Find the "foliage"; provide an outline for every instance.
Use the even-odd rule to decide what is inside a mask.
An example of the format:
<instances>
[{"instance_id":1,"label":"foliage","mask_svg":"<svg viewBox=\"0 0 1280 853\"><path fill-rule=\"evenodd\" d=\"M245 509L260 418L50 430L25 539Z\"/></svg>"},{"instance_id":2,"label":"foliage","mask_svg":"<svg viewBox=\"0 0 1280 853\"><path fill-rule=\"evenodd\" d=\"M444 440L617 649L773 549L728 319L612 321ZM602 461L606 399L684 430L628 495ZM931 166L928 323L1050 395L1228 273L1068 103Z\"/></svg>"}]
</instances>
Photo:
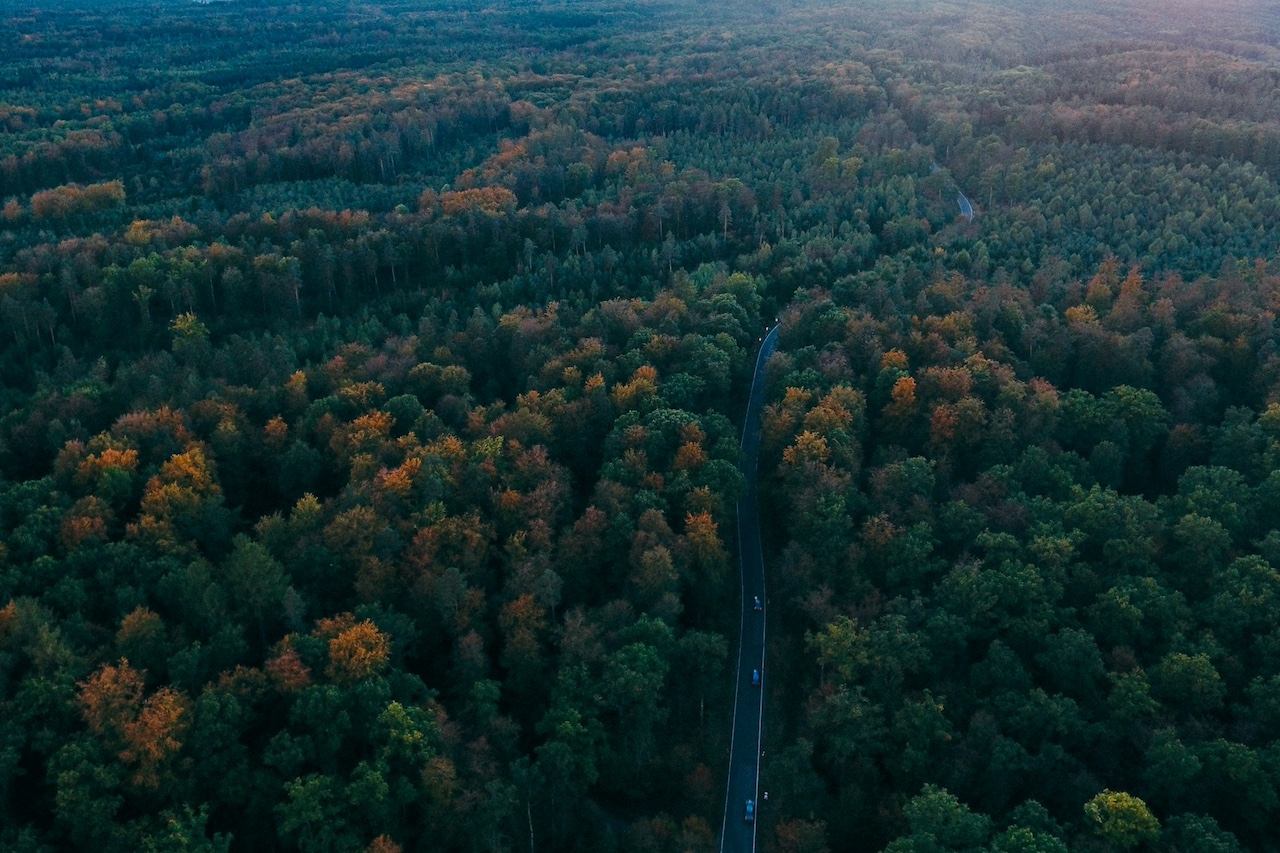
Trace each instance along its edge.
<instances>
[{"instance_id":1,"label":"foliage","mask_svg":"<svg viewBox=\"0 0 1280 853\"><path fill-rule=\"evenodd\" d=\"M1266 850L1280 834L1280 472L1280 361L1275 347L1280 149L1268 5L962 1L691 7L671 3L319 3L77 6L0 11L0 720L0 848L20 850L712 850L724 804L720 785L734 695L736 498L753 485L765 506L770 671L759 841L772 851ZM778 316L782 342L768 369L758 483L738 471L739 421L762 328Z\"/></svg>"}]
</instances>

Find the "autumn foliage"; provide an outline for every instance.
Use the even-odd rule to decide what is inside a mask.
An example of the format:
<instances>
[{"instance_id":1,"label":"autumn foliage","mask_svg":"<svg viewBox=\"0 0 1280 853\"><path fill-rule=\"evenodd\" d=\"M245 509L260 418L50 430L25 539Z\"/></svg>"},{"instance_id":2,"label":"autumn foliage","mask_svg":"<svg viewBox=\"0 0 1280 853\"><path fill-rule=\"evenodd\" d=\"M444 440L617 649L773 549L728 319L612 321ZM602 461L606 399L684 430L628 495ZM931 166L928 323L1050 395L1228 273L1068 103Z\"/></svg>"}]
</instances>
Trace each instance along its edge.
<instances>
[{"instance_id":1,"label":"autumn foliage","mask_svg":"<svg viewBox=\"0 0 1280 853\"><path fill-rule=\"evenodd\" d=\"M1274 319L1280 306L1280 108L1267 4L904 2L750 4L314 3L45 4L0 15L0 850L712 853L722 828L741 601L758 593L768 635L756 837L762 853L1269 852L1280 833L1280 356ZM763 511L764 590L739 588L737 501L752 489ZM779 322L778 347L763 369L759 466L742 465L743 416L762 337Z\"/></svg>"}]
</instances>

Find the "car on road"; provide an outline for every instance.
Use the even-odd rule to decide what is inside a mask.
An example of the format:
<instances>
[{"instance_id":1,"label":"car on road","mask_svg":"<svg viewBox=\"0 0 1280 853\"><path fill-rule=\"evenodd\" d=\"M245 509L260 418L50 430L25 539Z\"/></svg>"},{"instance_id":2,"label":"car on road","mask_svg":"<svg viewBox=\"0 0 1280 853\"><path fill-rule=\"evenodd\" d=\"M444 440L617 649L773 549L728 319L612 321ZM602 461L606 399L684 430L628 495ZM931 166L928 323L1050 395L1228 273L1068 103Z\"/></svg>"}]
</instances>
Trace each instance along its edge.
<instances>
[{"instance_id":1,"label":"car on road","mask_svg":"<svg viewBox=\"0 0 1280 853\"><path fill-rule=\"evenodd\" d=\"M750 823L754 822L755 812L755 802L751 799L747 799L745 803L745 807L744 822Z\"/></svg>"},{"instance_id":2,"label":"car on road","mask_svg":"<svg viewBox=\"0 0 1280 853\"><path fill-rule=\"evenodd\" d=\"M759 596L753 596L753 609L758 612L762 610L762 604L761 600Z\"/></svg>"},{"instance_id":3,"label":"car on road","mask_svg":"<svg viewBox=\"0 0 1280 853\"><path fill-rule=\"evenodd\" d=\"M754 669L752 673L752 686L759 687L761 683L761 675L760 670Z\"/></svg>"}]
</instances>

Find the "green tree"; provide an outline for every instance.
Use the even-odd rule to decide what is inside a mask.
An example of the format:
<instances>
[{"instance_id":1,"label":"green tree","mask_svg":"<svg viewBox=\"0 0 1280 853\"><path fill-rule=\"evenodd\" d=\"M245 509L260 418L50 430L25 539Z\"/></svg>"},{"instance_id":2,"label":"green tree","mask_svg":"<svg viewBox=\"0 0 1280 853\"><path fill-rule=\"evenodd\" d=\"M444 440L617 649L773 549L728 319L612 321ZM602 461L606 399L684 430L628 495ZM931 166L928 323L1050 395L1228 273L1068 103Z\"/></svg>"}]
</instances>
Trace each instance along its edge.
<instances>
[{"instance_id":1,"label":"green tree","mask_svg":"<svg viewBox=\"0 0 1280 853\"><path fill-rule=\"evenodd\" d=\"M1117 792L1106 789L1085 804L1084 811L1087 825L1101 838L1115 849L1129 850L1141 844L1155 841L1160 833L1160 824L1142 800L1124 792Z\"/></svg>"},{"instance_id":2,"label":"green tree","mask_svg":"<svg viewBox=\"0 0 1280 853\"><path fill-rule=\"evenodd\" d=\"M340 783L331 776L320 774L311 774L284 784L287 801L277 804L278 832L282 840L303 853L336 853L336 851L353 849L358 843L342 796Z\"/></svg>"},{"instance_id":3,"label":"green tree","mask_svg":"<svg viewBox=\"0 0 1280 853\"><path fill-rule=\"evenodd\" d=\"M211 839L207 833L208 807L204 806L197 811L188 805L176 810L164 810L158 817L156 830L145 835L142 842L142 850L146 853L229 853L233 836L214 834Z\"/></svg>"},{"instance_id":4,"label":"green tree","mask_svg":"<svg viewBox=\"0 0 1280 853\"><path fill-rule=\"evenodd\" d=\"M1167 707L1183 709L1192 714L1206 713L1220 708L1226 695L1226 687L1207 654L1201 653L1190 655L1183 653L1170 653L1151 672L1151 681L1154 695L1163 701Z\"/></svg>"},{"instance_id":5,"label":"green tree","mask_svg":"<svg viewBox=\"0 0 1280 853\"><path fill-rule=\"evenodd\" d=\"M1162 839L1168 846L1170 853L1241 853L1243 849L1238 840L1233 834L1222 829L1212 817L1200 814L1186 813L1169 819L1162 834Z\"/></svg>"},{"instance_id":6,"label":"green tree","mask_svg":"<svg viewBox=\"0 0 1280 853\"><path fill-rule=\"evenodd\" d=\"M662 700L669 664L654 647L645 643L630 643L606 658L601 679L602 696L606 706L617 712L621 718L623 740L634 760L638 762L648 755L652 747L655 726L665 715Z\"/></svg>"},{"instance_id":7,"label":"green tree","mask_svg":"<svg viewBox=\"0 0 1280 853\"><path fill-rule=\"evenodd\" d=\"M1063 841L1051 835L1020 826L1013 826L995 836L990 847L991 853L1067 853L1068 847Z\"/></svg>"},{"instance_id":8,"label":"green tree","mask_svg":"<svg viewBox=\"0 0 1280 853\"><path fill-rule=\"evenodd\" d=\"M1193 750L1182 743L1174 729L1164 728L1155 732L1148 747L1143 772L1143 781L1153 800L1172 809L1187 804L1189 800L1195 799L1192 793L1202 786L1197 785L1203 765Z\"/></svg>"},{"instance_id":9,"label":"green tree","mask_svg":"<svg viewBox=\"0 0 1280 853\"><path fill-rule=\"evenodd\" d=\"M233 539L232 550L223 568L222 577L231 602L237 611L247 617L256 629L261 643L265 646L268 640L266 629L269 617L273 623L279 619L288 587L288 578L282 565L261 545L241 534Z\"/></svg>"},{"instance_id":10,"label":"green tree","mask_svg":"<svg viewBox=\"0 0 1280 853\"><path fill-rule=\"evenodd\" d=\"M942 853L946 851L972 851L976 853L984 847L991 832L990 819L983 815L972 813L969 808L946 790L932 785L925 785L919 794L912 798L904 808L904 814L911 834L895 841L886 848L886 853Z\"/></svg>"}]
</instances>

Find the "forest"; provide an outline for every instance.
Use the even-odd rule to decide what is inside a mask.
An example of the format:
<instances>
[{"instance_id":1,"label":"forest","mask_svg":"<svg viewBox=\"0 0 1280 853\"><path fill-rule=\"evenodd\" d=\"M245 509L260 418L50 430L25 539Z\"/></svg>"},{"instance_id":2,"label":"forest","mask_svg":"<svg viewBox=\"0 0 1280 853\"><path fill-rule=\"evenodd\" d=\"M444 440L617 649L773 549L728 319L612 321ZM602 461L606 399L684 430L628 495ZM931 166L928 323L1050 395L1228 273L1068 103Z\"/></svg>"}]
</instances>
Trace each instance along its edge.
<instances>
[{"instance_id":1,"label":"forest","mask_svg":"<svg viewBox=\"0 0 1280 853\"><path fill-rule=\"evenodd\" d=\"M779 317L781 341L768 366L760 465L769 630L758 847L764 853L1270 853L1280 834L1280 7L1259 0L771 0L765 3L580 0L2 2L0 31L0 851L703 853L719 851L738 639L738 446L759 337Z\"/></svg>"}]
</instances>

